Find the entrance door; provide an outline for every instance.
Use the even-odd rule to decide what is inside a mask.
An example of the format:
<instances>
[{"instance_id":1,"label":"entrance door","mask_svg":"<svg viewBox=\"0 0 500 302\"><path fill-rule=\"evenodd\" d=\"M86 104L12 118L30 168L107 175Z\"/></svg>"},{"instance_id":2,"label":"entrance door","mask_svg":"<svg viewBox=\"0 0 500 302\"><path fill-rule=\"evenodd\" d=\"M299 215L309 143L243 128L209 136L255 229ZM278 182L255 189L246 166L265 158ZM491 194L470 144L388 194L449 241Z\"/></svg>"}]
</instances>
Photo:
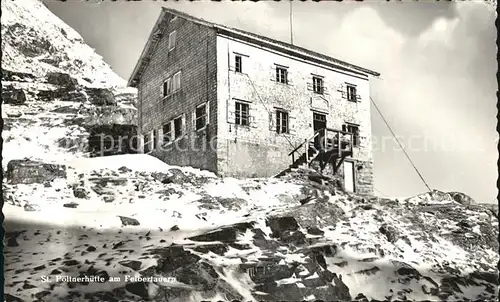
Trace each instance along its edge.
<instances>
[{"instance_id":1,"label":"entrance door","mask_svg":"<svg viewBox=\"0 0 500 302\"><path fill-rule=\"evenodd\" d=\"M317 113L313 112L313 126L314 132L315 134L318 130L325 129L326 127L326 116L325 114ZM321 144L324 134L323 132L320 132L318 136L315 139L315 148L319 150L321 146Z\"/></svg>"},{"instance_id":2,"label":"entrance door","mask_svg":"<svg viewBox=\"0 0 500 302\"><path fill-rule=\"evenodd\" d=\"M344 186L346 191L350 192L354 192L355 190L354 167L354 163L349 161L344 161L343 165L344 171Z\"/></svg>"}]
</instances>

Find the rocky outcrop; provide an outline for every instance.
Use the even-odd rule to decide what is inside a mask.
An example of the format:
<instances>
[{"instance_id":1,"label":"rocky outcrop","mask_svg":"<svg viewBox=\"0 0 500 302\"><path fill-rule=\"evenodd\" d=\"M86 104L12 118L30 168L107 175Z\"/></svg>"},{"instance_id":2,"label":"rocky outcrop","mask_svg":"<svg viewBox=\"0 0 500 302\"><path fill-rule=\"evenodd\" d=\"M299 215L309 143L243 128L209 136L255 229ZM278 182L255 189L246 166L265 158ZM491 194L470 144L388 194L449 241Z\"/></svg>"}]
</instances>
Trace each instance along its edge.
<instances>
[{"instance_id":1,"label":"rocky outcrop","mask_svg":"<svg viewBox=\"0 0 500 302\"><path fill-rule=\"evenodd\" d=\"M46 74L46 82L54 85L64 87L62 88L69 90L74 89L78 86L78 81L69 75L69 74L61 72L50 72Z\"/></svg>"},{"instance_id":2,"label":"rocky outcrop","mask_svg":"<svg viewBox=\"0 0 500 302\"><path fill-rule=\"evenodd\" d=\"M2 103L4 104L17 105L24 105L27 100L27 95L25 91L21 89L17 89L10 86L4 86L2 89Z\"/></svg>"},{"instance_id":3,"label":"rocky outcrop","mask_svg":"<svg viewBox=\"0 0 500 302\"><path fill-rule=\"evenodd\" d=\"M63 165L48 164L36 161L34 161L27 159L22 160L13 160L8 163L7 168L7 180L12 184L23 184L42 183L49 182L57 178L66 178L66 167Z\"/></svg>"},{"instance_id":4,"label":"rocky outcrop","mask_svg":"<svg viewBox=\"0 0 500 302\"><path fill-rule=\"evenodd\" d=\"M133 154L138 153L137 127L133 125L110 124L112 125L98 125L89 127L89 151L91 157L96 157L123 154Z\"/></svg>"}]
</instances>

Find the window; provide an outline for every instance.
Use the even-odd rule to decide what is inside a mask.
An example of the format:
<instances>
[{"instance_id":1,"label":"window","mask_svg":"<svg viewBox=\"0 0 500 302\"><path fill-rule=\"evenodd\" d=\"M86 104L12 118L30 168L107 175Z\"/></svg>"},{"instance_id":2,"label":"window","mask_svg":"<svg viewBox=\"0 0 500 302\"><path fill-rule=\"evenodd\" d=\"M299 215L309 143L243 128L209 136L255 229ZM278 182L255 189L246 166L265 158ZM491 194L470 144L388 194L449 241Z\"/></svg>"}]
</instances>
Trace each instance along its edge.
<instances>
[{"instance_id":1,"label":"window","mask_svg":"<svg viewBox=\"0 0 500 302\"><path fill-rule=\"evenodd\" d=\"M353 145L354 147L358 147L360 143L359 134L359 126L354 124L344 124L342 127L342 131L347 132L352 134L353 140Z\"/></svg>"},{"instance_id":2,"label":"window","mask_svg":"<svg viewBox=\"0 0 500 302\"><path fill-rule=\"evenodd\" d=\"M175 92L181 88L181 72L179 71L173 76L172 91L173 92Z\"/></svg>"},{"instance_id":3,"label":"window","mask_svg":"<svg viewBox=\"0 0 500 302\"><path fill-rule=\"evenodd\" d=\"M288 72L286 68L282 67L276 67L276 81L282 83L286 84L288 83L288 79L287 78Z\"/></svg>"},{"instance_id":4,"label":"window","mask_svg":"<svg viewBox=\"0 0 500 302\"><path fill-rule=\"evenodd\" d=\"M176 44L176 31L174 31L169 34L168 45L169 52L175 48Z\"/></svg>"},{"instance_id":5,"label":"window","mask_svg":"<svg viewBox=\"0 0 500 302\"><path fill-rule=\"evenodd\" d=\"M347 85L347 100L351 101L356 102L357 98L357 96L356 87L352 85Z\"/></svg>"},{"instance_id":6,"label":"window","mask_svg":"<svg viewBox=\"0 0 500 302\"><path fill-rule=\"evenodd\" d=\"M165 145L171 142L172 140L171 122L169 122L163 125L163 144Z\"/></svg>"},{"instance_id":7,"label":"window","mask_svg":"<svg viewBox=\"0 0 500 302\"><path fill-rule=\"evenodd\" d=\"M181 71L179 71L172 77L167 78L163 85L163 96L165 97L174 93L180 89L181 87Z\"/></svg>"},{"instance_id":8,"label":"window","mask_svg":"<svg viewBox=\"0 0 500 302\"><path fill-rule=\"evenodd\" d=\"M240 55L236 55L235 58L235 70L236 72L240 72L241 74L242 70L242 57Z\"/></svg>"},{"instance_id":9,"label":"window","mask_svg":"<svg viewBox=\"0 0 500 302\"><path fill-rule=\"evenodd\" d=\"M279 133L289 133L289 117L288 112L281 110L277 110L276 113L276 132Z\"/></svg>"},{"instance_id":10,"label":"window","mask_svg":"<svg viewBox=\"0 0 500 302\"><path fill-rule=\"evenodd\" d=\"M157 130L153 130L152 134L153 138L153 144L152 149L155 150L157 148L158 144L158 132Z\"/></svg>"},{"instance_id":11,"label":"window","mask_svg":"<svg viewBox=\"0 0 500 302\"><path fill-rule=\"evenodd\" d=\"M195 129L198 130L202 129L203 128L208 124L207 117L207 109L208 109L206 104L202 104L204 105L201 105L196 108L195 117Z\"/></svg>"},{"instance_id":12,"label":"window","mask_svg":"<svg viewBox=\"0 0 500 302\"><path fill-rule=\"evenodd\" d=\"M151 136L149 133L144 135L144 143L143 150L144 148L144 153L148 153L151 152Z\"/></svg>"},{"instance_id":13,"label":"window","mask_svg":"<svg viewBox=\"0 0 500 302\"><path fill-rule=\"evenodd\" d=\"M323 94L324 92L323 79L320 77L313 76L313 91L318 94Z\"/></svg>"},{"instance_id":14,"label":"window","mask_svg":"<svg viewBox=\"0 0 500 302\"><path fill-rule=\"evenodd\" d=\"M182 136L183 134L183 123L182 116L178 117L179 118L174 119L174 138L176 139Z\"/></svg>"},{"instance_id":15,"label":"window","mask_svg":"<svg viewBox=\"0 0 500 302\"><path fill-rule=\"evenodd\" d=\"M239 125L248 126L249 124L249 104L241 102L236 102L235 105L235 124Z\"/></svg>"},{"instance_id":16,"label":"window","mask_svg":"<svg viewBox=\"0 0 500 302\"><path fill-rule=\"evenodd\" d=\"M167 78L163 85L163 95L164 97L170 95L172 92L172 83L171 78Z\"/></svg>"},{"instance_id":17,"label":"window","mask_svg":"<svg viewBox=\"0 0 500 302\"><path fill-rule=\"evenodd\" d=\"M177 16L173 16L171 20L169 21L171 22L175 22L173 21L177 20Z\"/></svg>"}]
</instances>

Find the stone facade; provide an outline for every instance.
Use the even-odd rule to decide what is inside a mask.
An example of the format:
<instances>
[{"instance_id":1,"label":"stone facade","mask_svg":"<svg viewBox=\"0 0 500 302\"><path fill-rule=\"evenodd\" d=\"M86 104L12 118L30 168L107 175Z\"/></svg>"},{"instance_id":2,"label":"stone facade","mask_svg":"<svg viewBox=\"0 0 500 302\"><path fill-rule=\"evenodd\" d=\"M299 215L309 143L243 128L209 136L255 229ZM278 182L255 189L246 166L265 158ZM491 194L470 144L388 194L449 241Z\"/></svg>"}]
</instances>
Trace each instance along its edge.
<instances>
[{"instance_id":1,"label":"stone facade","mask_svg":"<svg viewBox=\"0 0 500 302\"><path fill-rule=\"evenodd\" d=\"M213 171L222 176L247 177L270 177L285 169L292 163L289 152L314 134L313 113L325 114L327 128L342 130L342 125L353 124L359 127L359 145L354 148L353 155L345 160L354 162L354 176L355 190L360 193L371 194L373 190L373 167L370 115L369 73L360 68L339 68L327 63L324 57L308 59L311 55L298 55L283 45L266 46L266 42L260 43L231 35L181 15L171 22L172 14L164 12L161 27L163 33L145 69L139 77L139 131L145 138L148 149L156 149L150 153L170 164L191 166ZM161 146L162 125L180 115L184 116L186 135L165 148ZM193 126L195 106L208 101L209 108L209 126L202 131L195 131ZM178 71L182 71L181 89L173 95L165 98L162 94L163 82ZM249 105L250 123L244 126L235 124L235 101L244 102ZM285 110L289 115L289 134L278 134L276 130L276 109ZM276 66L286 67L288 74L288 84L276 82ZM321 95L313 91L313 76L322 78L325 93ZM357 101L347 100L347 84L356 86ZM168 50L168 36L174 29L177 33L176 47L172 50ZM241 70L236 70L235 56L241 57ZM150 139L153 130L161 139Z\"/></svg>"}]
</instances>

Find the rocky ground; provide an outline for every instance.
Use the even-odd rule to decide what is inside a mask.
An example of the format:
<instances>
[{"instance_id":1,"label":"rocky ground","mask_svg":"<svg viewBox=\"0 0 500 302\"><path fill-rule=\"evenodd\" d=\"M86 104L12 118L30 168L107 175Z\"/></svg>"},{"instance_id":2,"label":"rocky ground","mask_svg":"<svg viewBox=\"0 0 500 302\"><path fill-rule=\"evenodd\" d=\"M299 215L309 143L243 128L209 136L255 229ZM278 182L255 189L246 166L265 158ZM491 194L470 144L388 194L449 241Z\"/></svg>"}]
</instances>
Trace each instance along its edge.
<instances>
[{"instance_id":1,"label":"rocky ground","mask_svg":"<svg viewBox=\"0 0 500 302\"><path fill-rule=\"evenodd\" d=\"M167 301L238 300L242 301L313 300L335 301L442 300L448 301L493 300L497 297L498 229L497 213L481 205L456 202L450 195L437 192L404 200L369 198L344 193L327 178L309 170L297 170L278 179L221 179L208 172L168 166L147 155L123 155L104 158L87 159L64 169L65 173L46 173L47 180L38 179L22 184L11 172L11 183L4 184L7 242L5 268L7 301ZM56 280L57 276L103 276L107 282L67 282Z\"/></svg>"}]
</instances>

